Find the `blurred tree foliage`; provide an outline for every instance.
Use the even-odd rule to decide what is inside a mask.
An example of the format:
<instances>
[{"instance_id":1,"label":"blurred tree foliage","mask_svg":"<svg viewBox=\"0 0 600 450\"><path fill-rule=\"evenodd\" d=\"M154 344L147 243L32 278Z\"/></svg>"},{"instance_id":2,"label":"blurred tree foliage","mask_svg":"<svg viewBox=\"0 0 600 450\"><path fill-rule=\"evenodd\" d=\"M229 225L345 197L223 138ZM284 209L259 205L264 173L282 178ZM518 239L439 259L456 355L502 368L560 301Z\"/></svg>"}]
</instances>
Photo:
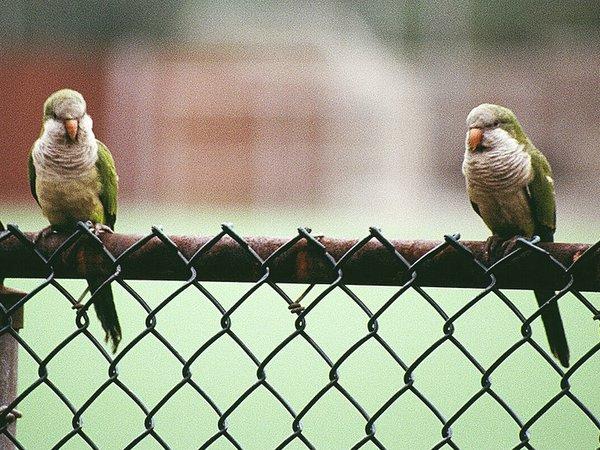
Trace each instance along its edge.
<instances>
[{"instance_id":1,"label":"blurred tree foliage","mask_svg":"<svg viewBox=\"0 0 600 450\"><path fill-rule=\"evenodd\" d=\"M520 45L534 44L544 41L566 39L587 41L591 39L600 41L600 0L572 0L556 1L534 0L497 0L493 1L481 0L443 0L437 1L415 0L372 0L368 1L352 0L351 5L383 39L403 47L417 47L426 41L471 41L475 46Z\"/></svg>"},{"instance_id":2,"label":"blurred tree foliage","mask_svg":"<svg viewBox=\"0 0 600 450\"><path fill-rule=\"evenodd\" d=\"M329 0L320 4L329 4L341 14L353 12L387 43L393 47L417 50L424 43L438 41L463 43L467 40L477 46L519 45L556 40L600 40L600 0L571 0L555 1L533 0L443 0L437 1L415 0ZM83 1L61 0L42 2L35 0L13 0L0 3L0 41L21 45L55 44L72 46L106 45L125 38L156 40L177 38L183 14L193 8L201 9L215 2L198 0L194 2L182 0L87 0ZM286 3L234 0L218 6L204 20L219 21L219 10L235 5L244 5L246 11L256 9L257 15L268 15L272 8L286 9ZM306 1L305 7L309 9L317 4ZM282 20L281 28L287 24Z\"/></svg>"},{"instance_id":3,"label":"blurred tree foliage","mask_svg":"<svg viewBox=\"0 0 600 450\"><path fill-rule=\"evenodd\" d=\"M104 46L125 38L147 39L151 40L168 38L173 35L181 1L175 0L95 0L91 1L55 0L44 2L33 0L13 0L0 3L0 40L13 44L26 46L47 45L72 46L76 47L94 45Z\"/></svg>"}]
</instances>

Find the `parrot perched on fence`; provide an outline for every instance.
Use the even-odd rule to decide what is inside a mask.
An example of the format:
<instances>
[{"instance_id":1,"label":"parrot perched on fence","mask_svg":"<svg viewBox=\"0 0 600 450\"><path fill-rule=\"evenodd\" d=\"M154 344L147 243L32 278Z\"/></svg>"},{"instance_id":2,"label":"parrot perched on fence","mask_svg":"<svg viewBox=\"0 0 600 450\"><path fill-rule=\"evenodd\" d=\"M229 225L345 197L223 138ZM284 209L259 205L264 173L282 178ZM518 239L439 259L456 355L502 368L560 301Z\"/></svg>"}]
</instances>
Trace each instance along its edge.
<instances>
[{"instance_id":1,"label":"parrot perched on fence","mask_svg":"<svg viewBox=\"0 0 600 450\"><path fill-rule=\"evenodd\" d=\"M93 121L86 111L86 103L82 95L74 90L62 89L50 95L44 104L42 129L40 136L32 146L29 161L29 177L31 192L49 221L51 231L73 230L78 221L91 221L95 233L112 232L116 221L117 203L118 179L113 158L106 146L95 138L92 128ZM94 305L97 315L106 334L105 339L107 343L110 338L114 354L122 337L121 329L115 307L111 286L107 285L94 295ZM102 285L102 280L91 278L87 280L90 292L94 293Z\"/></svg>"},{"instance_id":2,"label":"parrot perched on fence","mask_svg":"<svg viewBox=\"0 0 600 450\"><path fill-rule=\"evenodd\" d=\"M493 233L492 237L488 239L488 248L490 255L499 242L505 242L518 236L531 237L538 234L542 242L552 242L556 226L555 192L550 165L545 157L532 143L524 132L514 113L505 107L492 104L482 104L471 110L466 120L468 129L464 159L462 169L466 182L468 195L473 208ZM569 350L557 302L545 307L541 315L551 351L564 367L569 367ZM539 306L544 305L554 294L553 289L537 289L535 295Z\"/></svg>"}]
</instances>

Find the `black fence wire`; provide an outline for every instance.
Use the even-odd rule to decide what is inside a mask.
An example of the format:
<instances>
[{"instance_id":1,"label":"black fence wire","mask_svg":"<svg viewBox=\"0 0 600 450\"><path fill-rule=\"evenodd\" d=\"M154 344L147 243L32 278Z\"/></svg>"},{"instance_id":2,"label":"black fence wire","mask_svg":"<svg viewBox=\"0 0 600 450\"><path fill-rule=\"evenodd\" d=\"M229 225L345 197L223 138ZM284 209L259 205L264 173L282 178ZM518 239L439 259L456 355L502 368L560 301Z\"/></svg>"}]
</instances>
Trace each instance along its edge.
<instances>
[{"instance_id":1,"label":"black fence wire","mask_svg":"<svg viewBox=\"0 0 600 450\"><path fill-rule=\"evenodd\" d=\"M225 440L235 448L244 447L229 426L229 418L258 388L264 388L289 416L289 433L276 448L318 448L319 444L306 430L302 420L331 391L335 389L362 418L365 431L352 447L405 448L401 442L383 442L375 426L401 398L411 394L428 410L437 423L439 438L432 448L460 448L461 444L453 435L453 427L484 395L491 399L515 427L513 447L533 449L532 428L562 400L567 400L600 432L598 404L600 393L600 371L592 375L592 397L581 395L582 390L573 389L575 375L600 358L600 330L596 330L598 340L565 369L549 354L544 334L533 336L532 323L539 323L542 308L557 301L564 309L571 306L561 301L569 293L590 313L582 316L581 325L600 328L600 311L581 291L600 291L600 244L537 244L537 239L518 239L515 250L492 264L487 259L483 242L461 242L458 235L447 235L442 242L388 240L378 228L371 228L366 238L356 241L328 239L302 227L292 239L242 238L227 224L212 238L170 237L154 226L147 237L107 234L98 237L82 222L71 235L54 234L40 238L10 225L0 236L0 277L44 279L41 283L27 294L5 288L0 295L0 428L0 448L26 448L18 434L19 417L29 412L20 405L44 384L71 413L70 431L54 444L54 449L73 444L75 438L91 449L102 448L87 431L83 421L88 410L110 386L120 389L143 414L143 431L125 447L133 448L150 440L157 448L178 448L163 437L156 426L156 416L173 397L184 388L191 388L214 413L212 437L195 445L204 449ZM73 305L78 301L60 282L60 278L84 278L92 273L127 291L145 313L145 328L112 355L88 327L96 316L89 312L95 292L77 312L67 308L58 314L73 314L76 326L50 353L41 356L20 334L23 306L32 303L42 290L50 285ZM455 322L489 295L496 295L520 324L520 337L490 364L483 364L457 336ZM510 356L525 346L539 354L556 378L556 393L534 413L522 418L491 379ZM420 388L416 370L444 344L457 348L480 377L481 388L457 409L448 413ZM228 336L256 368L256 380L231 404L219 404L193 376L191 366L223 336ZM262 358L258 357L232 327L232 316L260 287L268 287L283 301L271 307L290 308L295 330ZM181 378L156 404L146 404L119 374L119 363L148 335L153 335L181 365ZM184 357L159 330L157 315L188 289L198 290L197 301L209 302L220 317L220 330L198 346L190 357ZM433 343L415 358L408 359L397 345L390 344L379 331L379 321L410 292L426 303L444 323ZM269 379L269 365L296 339L303 340L328 367L328 381L304 404L297 409ZM86 338L108 365L107 377L83 404L76 404L50 379L48 366L74 339ZM389 378L395 392L374 410L364 407L346 386L340 370L352 355L368 343L379 345L404 376ZM362 311L367 332L335 359L306 330L314 310L335 290L340 290ZM508 288L531 289L542 286L555 288L557 294L533 314L526 316L504 290ZM179 280L183 283L153 309L127 280ZM477 294L450 315L424 286L477 288ZM227 308L205 287L204 281L251 282L250 288ZM374 311L355 293L354 285L396 285L395 293ZM302 307L279 285L283 283L315 283L325 286L312 301ZM16 387L16 350L35 361L38 377L30 384ZM598 440L581 443L581 448L598 448ZM121 325L127 331L127 317L121 317ZM268 424L256 433L269 433Z\"/></svg>"}]
</instances>

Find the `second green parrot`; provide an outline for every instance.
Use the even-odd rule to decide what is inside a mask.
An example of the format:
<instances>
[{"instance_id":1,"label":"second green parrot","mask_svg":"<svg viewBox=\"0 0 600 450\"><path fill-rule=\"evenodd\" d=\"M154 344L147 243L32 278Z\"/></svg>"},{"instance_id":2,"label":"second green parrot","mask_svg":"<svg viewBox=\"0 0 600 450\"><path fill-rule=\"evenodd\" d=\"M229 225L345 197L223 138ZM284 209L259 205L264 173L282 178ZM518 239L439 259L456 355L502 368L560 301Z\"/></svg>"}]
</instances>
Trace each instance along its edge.
<instances>
[{"instance_id":1,"label":"second green parrot","mask_svg":"<svg viewBox=\"0 0 600 450\"><path fill-rule=\"evenodd\" d=\"M42 129L40 136L32 146L29 161L29 177L31 192L49 221L51 229L55 231L74 229L78 221L92 221L95 233L112 232L116 221L117 203L118 179L113 158L106 146L96 139L92 129L93 122L86 110L86 103L81 93L68 89L62 89L50 95L44 104ZM91 278L87 280L90 291L94 296L94 307L106 335L105 339L111 341L113 354L116 350L122 335L110 285L100 288L102 280Z\"/></svg>"},{"instance_id":2,"label":"second green parrot","mask_svg":"<svg viewBox=\"0 0 600 450\"><path fill-rule=\"evenodd\" d=\"M546 158L532 143L524 132L514 113L505 107L492 104L482 104L473 109L467 116L467 133L465 154L462 168L466 181L468 196L474 209L493 233L492 239L508 240L517 236L531 237L538 234L542 242L553 242L556 225L556 214L554 184L550 166ZM546 306L541 315L551 351L564 367L569 367L569 350L558 306L555 302ZM534 292L540 308L554 295L553 289L539 289Z\"/></svg>"}]
</instances>

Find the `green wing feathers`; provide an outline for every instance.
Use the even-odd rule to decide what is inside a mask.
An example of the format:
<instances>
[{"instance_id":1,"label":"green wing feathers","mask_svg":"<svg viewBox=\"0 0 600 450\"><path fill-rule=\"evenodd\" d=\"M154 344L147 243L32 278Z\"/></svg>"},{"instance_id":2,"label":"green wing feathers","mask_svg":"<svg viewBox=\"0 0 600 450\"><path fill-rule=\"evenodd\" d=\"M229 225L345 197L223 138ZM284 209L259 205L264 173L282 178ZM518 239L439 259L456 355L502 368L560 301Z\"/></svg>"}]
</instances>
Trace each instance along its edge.
<instances>
[{"instance_id":1,"label":"green wing feathers","mask_svg":"<svg viewBox=\"0 0 600 450\"><path fill-rule=\"evenodd\" d=\"M96 165L100 179L101 189L99 196L104 209L105 224L113 229L116 221L118 184L118 177L116 171L115 164L111 154L105 145L98 140L98 158Z\"/></svg>"},{"instance_id":2,"label":"green wing feathers","mask_svg":"<svg viewBox=\"0 0 600 450\"><path fill-rule=\"evenodd\" d=\"M531 197L532 209L536 225L536 232L543 241L552 241L556 225L556 209L554 185L551 169L547 160L543 154L533 146L528 151L531 157L531 161L534 177L528 186L529 192Z\"/></svg>"},{"instance_id":3,"label":"green wing feathers","mask_svg":"<svg viewBox=\"0 0 600 450\"><path fill-rule=\"evenodd\" d=\"M99 195L104 211L104 224L113 229L116 221L118 185L118 179L113 158L106 146L98 140L98 158L96 165L100 181L101 189ZM100 280L92 279L88 279L90 292L95 293L94 306L98 317L106 334L106 340L111 341L112 347L112 352L115 353L122 337L121 329L115 307L112 291L110 285L105 286L100 289Z\"/></svg>"},{"instance_id":4,"label":"green wing feathers","mask_svg":"<svg viewBox=\"0 0 600 450\"><path fill-rule=\"evenodd\" d=\"M29 180L30 188L32 195L38 204L39 204L39 202L36 191L36 177L35 166L34 166L32 149L29 155L28 164Z\"/></svg>"},{"instance_id":5,"label":"green wing feathers","mask_svg":"<svg viewBox=\"0 0 600 450\"><path fill-rule=\"evenodd\" d=\"M553 241L553 237L556 226L556 210L554 184L550 166L544 155L531 145L527 150L530 155L534 177L528 187L531 199L531 207L536 226L535 234L539 235L542 241ZM541 316L552 353L558 358L563 367L569 367L569 350L564 329L557 302L546 304L555 294L553 290L542 289L534 291L539 306L544 308Z\"/></svg>"}]
</instances>

